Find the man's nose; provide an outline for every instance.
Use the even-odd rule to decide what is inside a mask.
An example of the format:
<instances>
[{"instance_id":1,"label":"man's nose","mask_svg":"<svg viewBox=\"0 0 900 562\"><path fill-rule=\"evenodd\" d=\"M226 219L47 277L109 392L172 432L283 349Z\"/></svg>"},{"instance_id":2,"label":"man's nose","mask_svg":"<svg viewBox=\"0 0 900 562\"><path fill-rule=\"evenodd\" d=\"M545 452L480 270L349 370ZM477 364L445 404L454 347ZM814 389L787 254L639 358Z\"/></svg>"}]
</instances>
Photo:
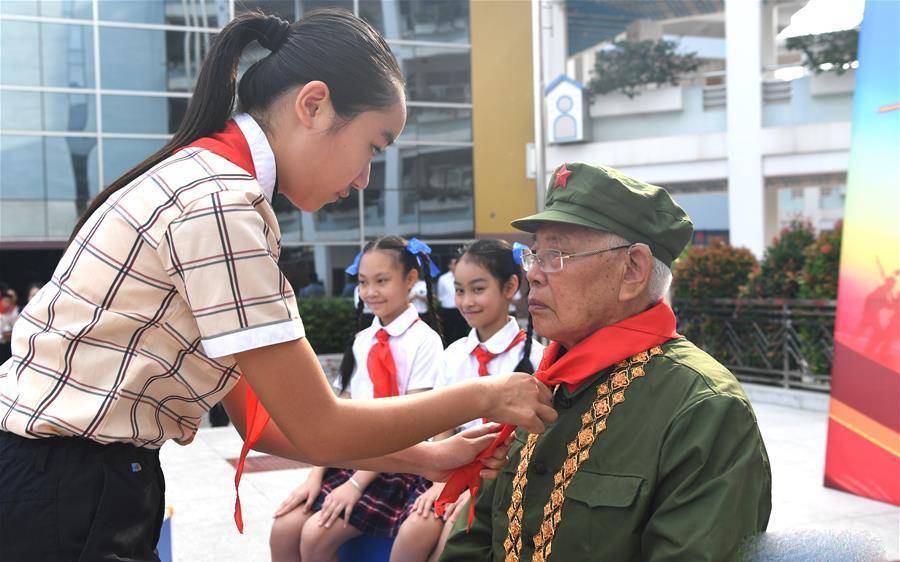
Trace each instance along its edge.
<instances>
[{"instance_id":1,"label":"man's nose","mask_svg":"<svg viewBox=\"0 0 900 562\"><path fill-rule=\"evenodd\" d=\"M536 260L531 268L526 274L526 279L530 285L541 285L545 284L546 280L546 274L541 270L540 265Z\"/></svg>"}]
</instances>

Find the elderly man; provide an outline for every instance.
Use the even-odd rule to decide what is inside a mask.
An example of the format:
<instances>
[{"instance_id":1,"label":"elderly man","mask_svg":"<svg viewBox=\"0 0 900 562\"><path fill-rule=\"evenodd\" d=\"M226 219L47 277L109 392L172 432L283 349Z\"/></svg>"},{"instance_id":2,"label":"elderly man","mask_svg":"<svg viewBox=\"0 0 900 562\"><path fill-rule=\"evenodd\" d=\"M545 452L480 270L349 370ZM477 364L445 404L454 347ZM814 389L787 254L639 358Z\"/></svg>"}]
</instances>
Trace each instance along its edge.
<instances>
[{"instance_id":1,"label":"elderly man","mask_svg":"<svg viewBox=\"0 0 900 562\"><path fill-rule=\"evenodd\" d=\"M560 419L541 436L518 431L509 463L497 480L484 483L477 498L471 530L466 533L467 517L459 517L441 561L686 561L735 559L744 540L765 530L771 509L771 475L767 455L752 408L735 377L718 362L675 332L675 316L662 300L671 282L670 266L691 238L693 227L687 215L663 189L630 178L613 169L568 163L557 170L548 189L545 212L512 222L516 228L536 234L533 250L522 257L530 285L529 306L537 333L553 340L536 375L549 383L562 381L554 396Z\"/></svg>"}]
</instances>

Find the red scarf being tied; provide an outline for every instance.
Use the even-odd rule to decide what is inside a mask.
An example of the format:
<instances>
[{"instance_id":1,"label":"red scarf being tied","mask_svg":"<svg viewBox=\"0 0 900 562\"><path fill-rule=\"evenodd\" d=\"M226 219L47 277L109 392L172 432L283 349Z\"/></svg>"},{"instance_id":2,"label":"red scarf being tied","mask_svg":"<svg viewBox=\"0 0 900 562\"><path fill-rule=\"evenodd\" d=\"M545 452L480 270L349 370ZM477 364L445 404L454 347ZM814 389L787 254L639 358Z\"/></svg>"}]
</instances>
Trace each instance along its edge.
<instances>
[{"instance_id":1,"label":"red scarf being tied","mask_svg":"<svg viewBox=\"0 0 900 562\"><path fill-rule=\"evenodd\" d=\"M203 148L231 162L256 178L256 172L250 147L242 131L234 120L228 120L223 130L208 137L203 137L191 143L188 147ZM261 404L248 384L245 402L245 437L236 470L234 482L236 493L234 519L238 530L243 534L243 525L241 505L239 495L239 486L248 453L262 435L271 417Z\"/></svg>"},{"instance_id":2,"label":"red scarf being tied","mask_svg":"<svg viewBox=\"0 0 900 562\"><path fill-rule=\"evenodd\" d=\"M636 354L661 344L671 339L681 337L676 331L676 320L670 307L663 302L659 302L650 309L599 330L559 357L562 347L554 341L545 349L541 363L535 375L538 380L552 388L560 384L565 384L571 393L584 382L609 367ZM515 430L516 426L504 425L492 444L478 455L473 462L458 469L451 475L436 503L436 514L443 515L447 505L454 503L467 488L470 492L469 528L473 521L475 500L481 483L480 472L484 467L480 460L492 456L494 452Z\"/></svg>"}]
</instances>

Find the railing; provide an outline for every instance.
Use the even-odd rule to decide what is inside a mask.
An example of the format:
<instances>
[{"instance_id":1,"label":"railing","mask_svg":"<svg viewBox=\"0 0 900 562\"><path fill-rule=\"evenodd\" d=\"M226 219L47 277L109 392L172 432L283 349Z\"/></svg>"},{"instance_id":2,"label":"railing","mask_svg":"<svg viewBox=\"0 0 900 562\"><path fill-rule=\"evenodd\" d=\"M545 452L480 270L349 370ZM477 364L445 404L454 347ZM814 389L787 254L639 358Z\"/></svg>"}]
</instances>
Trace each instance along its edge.
<instances>
[{"instance_id":1,"label":"railing","mask_svg":"<svg viewBox=\"0 0 900 562\"><path fill-rule=\"evenodd\" d=\"M702 300L676 300L673 304L679 322L678 327L680 332L723 364L743 381L768 384L791 388L826 391L830 389L831 367L834 345L835 301L789 300L771 299L749 300L727 299L706 299Z\"/></svg>"}]
</instances>

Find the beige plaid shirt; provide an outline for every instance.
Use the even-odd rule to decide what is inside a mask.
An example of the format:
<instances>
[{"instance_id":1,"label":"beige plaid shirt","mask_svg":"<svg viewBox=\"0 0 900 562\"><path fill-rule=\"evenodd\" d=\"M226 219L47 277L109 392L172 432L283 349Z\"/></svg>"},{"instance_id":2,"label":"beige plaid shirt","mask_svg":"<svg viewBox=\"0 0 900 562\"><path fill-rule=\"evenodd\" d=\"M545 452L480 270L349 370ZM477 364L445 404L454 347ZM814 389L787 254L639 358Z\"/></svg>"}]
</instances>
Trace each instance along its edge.
<instances>
[{"instance_id":1,"label":"beige plaid shirt","mask_svg":"<svg viewBox=\"0 0 900 562\"><path fill-rule=\"evenodd\" d=\"M155 449L170 438L185 444L193 438L202 416L232 388L241 374L232 354L305 336L293 291L277 265L280 249L280 230L270 201L275 185L275 158L261 128L246 114L235 119L249 146L257 177L209 150L193 148L182 149L112 196L86 223L62 257L50 281L24 309L12 333L13 357L0 367L0 429L27 437L78 436L104 443L120 441Z\"/></svg>"}]
</instances>

